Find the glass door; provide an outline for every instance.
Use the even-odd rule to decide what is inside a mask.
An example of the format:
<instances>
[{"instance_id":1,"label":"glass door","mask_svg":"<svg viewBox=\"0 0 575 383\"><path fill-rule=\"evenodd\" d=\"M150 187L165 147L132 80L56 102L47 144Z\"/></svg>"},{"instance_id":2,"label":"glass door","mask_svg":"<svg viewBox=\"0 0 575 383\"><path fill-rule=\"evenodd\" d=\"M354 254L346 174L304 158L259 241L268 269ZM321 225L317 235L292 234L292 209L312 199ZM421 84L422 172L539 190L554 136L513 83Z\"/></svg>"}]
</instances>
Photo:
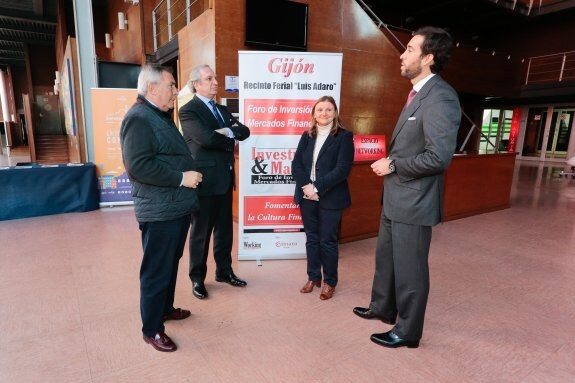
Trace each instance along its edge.
<instances>
[{"instance_id":1,"label":"glass door","mask_svg":"<svg viewBox=\"0 0 575 383\"><path fill-rule=\"evenodd\" d=\"M546 148L545 155L546 158L566 158L571 131L573 125L575 110L573 109L559 110L553 112ZM539 130L537 152L541 154L544 136L544 130L543 127ZM547 114L545 111L541 120L544 124Z\"/></svg>"},{"instance_id":2,"label":"glass door","mask_svg":"<svg viewBox=\"0 0 575 383\"><path fill-rule=\"evenodd\" d=\"M508 151L507 150L509 140L510 130L513 113L513 109L485 109L483 112L483 119L481 133L479 152L482 153L495 153Z\"/></svg>"}]
</instances>

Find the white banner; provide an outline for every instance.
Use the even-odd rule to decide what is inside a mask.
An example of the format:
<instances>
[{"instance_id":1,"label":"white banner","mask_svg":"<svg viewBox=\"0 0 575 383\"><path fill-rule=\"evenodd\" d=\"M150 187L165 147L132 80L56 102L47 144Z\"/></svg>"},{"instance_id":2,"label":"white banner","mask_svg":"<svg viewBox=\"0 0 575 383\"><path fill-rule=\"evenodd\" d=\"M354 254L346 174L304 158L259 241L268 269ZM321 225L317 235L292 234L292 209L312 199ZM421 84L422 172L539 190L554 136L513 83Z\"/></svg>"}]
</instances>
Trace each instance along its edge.
<instances>
[{"instance_id":1,"label":"white banner","mask_svg":"<svg viewBox=\"0 0 575 383\"><path fill-rule=\"evenodd\" d=\"M341 83L342 53L336 53L239 51L239 106L240 120L251 129L251 135L249 139L240 143L239 190L239 215L238 260L305 258L305 239L299 207L293 201L295 183L291 174L291 163L301 134L311 127L311 109L318 98L325 95L331 95L339 106Z\"/></svg>"}]
</instances>

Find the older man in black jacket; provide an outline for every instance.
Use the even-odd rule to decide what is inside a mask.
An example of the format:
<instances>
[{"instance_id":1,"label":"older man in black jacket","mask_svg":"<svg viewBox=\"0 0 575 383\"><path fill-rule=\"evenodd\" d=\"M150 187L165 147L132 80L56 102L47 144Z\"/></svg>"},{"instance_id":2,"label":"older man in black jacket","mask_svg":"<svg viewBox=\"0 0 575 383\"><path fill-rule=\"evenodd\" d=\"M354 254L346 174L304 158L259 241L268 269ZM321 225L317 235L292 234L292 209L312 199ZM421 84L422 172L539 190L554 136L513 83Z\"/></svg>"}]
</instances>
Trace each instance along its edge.
<instances>
[{"instance_id":1,"label":"older man in black jacket","mask_svg":"<svg viewBox=\"0 0 575 383\"><path fill-rule=\"evenodd\" d=\"M191 315L190 311L173 307L179 259L183 253L191 218L191 212L198 209L198 200L196 188L202 179L202 174L194 171L194 163L187 145L174 123L170 111L178 94L173 76L167 68L147 66L142 69L138 79L138 98L122 122L120 136L124 164L132 184L132 193L137 221L142 234L143 256L140 272L140 308L143 325L143 339L157 350L166 352L175 351L178 346L164 333L164 321L185 319Z\"/></svg>"}]
</instances>

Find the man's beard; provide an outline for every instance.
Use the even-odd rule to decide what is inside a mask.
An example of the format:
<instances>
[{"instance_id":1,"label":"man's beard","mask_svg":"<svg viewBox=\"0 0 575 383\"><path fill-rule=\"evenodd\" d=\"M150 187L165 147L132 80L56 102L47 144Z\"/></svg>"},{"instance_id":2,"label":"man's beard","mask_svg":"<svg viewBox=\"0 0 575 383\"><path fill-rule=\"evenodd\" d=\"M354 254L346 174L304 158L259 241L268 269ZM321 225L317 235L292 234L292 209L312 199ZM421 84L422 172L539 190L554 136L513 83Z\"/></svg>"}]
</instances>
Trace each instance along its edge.
<instances>
[{"instance_id":1,"label":"man's beard","mask_svg":"<svg viewBox=\"0 0 575 383\"><path fill-rule=\"evenodd\" d=\"M417 77L418 76L422 73L422 69L421 65L416 66L418 67L413 68L409 68L405 67L404 71L402 71L401 75L406 78L410 80Z\"/></svg>"}]
</instances>

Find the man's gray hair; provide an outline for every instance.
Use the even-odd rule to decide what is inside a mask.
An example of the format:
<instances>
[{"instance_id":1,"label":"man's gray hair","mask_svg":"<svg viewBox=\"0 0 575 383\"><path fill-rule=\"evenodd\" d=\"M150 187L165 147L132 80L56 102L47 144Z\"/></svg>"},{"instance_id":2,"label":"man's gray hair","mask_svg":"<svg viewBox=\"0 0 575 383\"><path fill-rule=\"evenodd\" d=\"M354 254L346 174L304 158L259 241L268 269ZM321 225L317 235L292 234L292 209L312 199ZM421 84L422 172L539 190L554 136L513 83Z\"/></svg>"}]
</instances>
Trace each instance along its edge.
<instances>
[{"instance_id":1,"label":"man's gray hair","mask_svg":"<svg viewBox=\"0 0 575 383\"><path fill-rule=\"evenodd\" d=\"M137 90L139 95L146 96L148 89L149 84L157 83L161 81L163 77L163 72L171 73L171 68L155 65L144 65L138 77Z\"/></svg>"},{"instance_id":2,"label":"man's gray hair","mask_svg":"<svg viewBox=\"0 0 575 383\"><path fill-rule=\"evenodd\" d=\"M188 84L187 84L189 88L192 93L196 93L196 91L193 85L193 82L200 81L201 79L201 69L206 68L210 68L210 66L206 64L203 64L193 67L190 73Z\"/></svg>"}]
</instances>

